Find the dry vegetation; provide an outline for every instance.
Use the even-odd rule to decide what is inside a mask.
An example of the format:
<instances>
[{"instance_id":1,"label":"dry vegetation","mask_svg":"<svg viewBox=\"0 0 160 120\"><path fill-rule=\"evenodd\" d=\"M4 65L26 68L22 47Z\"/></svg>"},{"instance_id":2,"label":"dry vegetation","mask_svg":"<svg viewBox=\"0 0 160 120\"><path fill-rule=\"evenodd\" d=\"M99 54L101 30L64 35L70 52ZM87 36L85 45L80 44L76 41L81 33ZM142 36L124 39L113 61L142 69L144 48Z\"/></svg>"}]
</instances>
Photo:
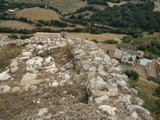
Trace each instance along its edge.
<instances>
[{"instance_id":1,"label":"dry vegetation","mask_svg":"<svg viewBox=\"0 0 160 120\"><path fill-rule=\"evenodd\" d=\"M33 25L29 25L29 24L18 21L14 20L0 20L0 27L9 28L22 29L27 29L25 28L29 29L33 29L35 27Z\"/></svg>"},{"instance_id":2,"label":"dry vegetation","mask_svg":"<svg viewBox=\"0 0 160 120\"><path fill-rule=\"evenodd\" d=\"M30 8L21 10L16 13L16 17L18 18L23 17L27 18L31 20L59 20L59 18L58 14L54 11L48 9L38 8L40 7L36 7L34 8Z\"/></svg>"},{"instance_id":3,"label":"dry vegetation","mask_svg":"<svg viewBox=\"0 0 160 120\"><path fill-rule=\"evenodd\" d=\"M44 2L43 2L40 0L9 0L7 1L14 2L29 3L35 4L39 3L37 4L41 3L42 4L51 3L50 6L54 7L61 11L63 14L72 12L86 5L86 3L80 0L44 0Z\"/></svg>"},{"instance_id":4,"label":"dry vegetation","mask_svg":"<svg viewBox=\"0 0 160 120\"><path fill-rule=\"evenodd\" d=\"M6 46L0 49L0 71L4 70L6 66L8 66L10 62L10 60L18 56L20 53L22 49L21 47L18 47L14 45L9 45L7 46Z\"/></svg>"},{"instance_id":5,"label":"dry vegetation","mask_svg":"<svg viewBox=\"0 0 160 120\"><path fill-rule=\"evenodd\" d=\"M119 39L124 38L122 37L126 35L124 34L115 34L111 33L97 34L83 33L69 33L69 37L73 37L85 39L91 40L95 40L96 39L98 41L104 41L112 39L117 40L119 42L121 42L121 40Z\"/></svg>"},{"instance_id":6,"label":"dry vegetation","mask_svg":"<svg viewBox=\"0 0 160 120\"><path fill-rule=\"evenodd\" d=\"M127 3L128 2L124 2L116 3L108 2L109 6L111 7L115 6L119 6Z\"/></svg>"}]
</instances>

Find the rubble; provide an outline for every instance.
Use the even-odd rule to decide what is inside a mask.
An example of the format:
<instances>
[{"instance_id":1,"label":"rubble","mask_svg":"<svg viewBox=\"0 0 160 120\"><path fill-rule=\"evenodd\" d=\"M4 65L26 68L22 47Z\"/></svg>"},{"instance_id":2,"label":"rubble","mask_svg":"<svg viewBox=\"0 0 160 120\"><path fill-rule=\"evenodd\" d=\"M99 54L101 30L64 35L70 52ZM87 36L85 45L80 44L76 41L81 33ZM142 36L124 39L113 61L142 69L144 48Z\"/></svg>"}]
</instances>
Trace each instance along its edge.
<instances>
[{"instance_id":1,"label":"rubble","mask_svg":"<svg viewBox=\"0 0 160 120\"><path fill-rule=\"evenodd\" d=\"M137 90L128 87L128 80L127 76L123 74L118 62L112 59L100 49L94 43L90 41L79 39L61 39L59 35L55 33L56 37L52 36L53 37L47 39L42 36L39 38L40 33L35 37L28 39L21 43L18 43L18 45L22 45L26 44L20 56L19 56L14 60L12 60L8 70L0 74L0 81L4 81L12 77L9 72L15 76L14 83L11 87L7 85L0 85L0 93L6 93L10 92L15 93L21 95L21 91L26 91L31 93L29 94L37 95L36 99L33 100L36 107L31 107L34 109L20 117L23 119L27 119L28 118L37 120L39 119L68 120L82 119L93 120L101 119L110 120L152 120L152 118L149 111L142 107L143 101L137 97ZM61 56L57 60L56 55L51 55L54 53L60 53L63 47L68 47ZM20 69L26 71L20 77L16 77L16 71ZM53 108L58 106L57 111L49 112L49 107ZM69 53L72 57L68 59L64 57ZM64 63L58 64L59 59L65 61ZM37 104L43 108L39 110L35 104ZM24 68L20 66L20 62L24 64ZM54 90L54 93L49 91ZM39 111L38 114L34 111ZM49 36L51 34L46 34Z\"/></svg>"}]
</instances>

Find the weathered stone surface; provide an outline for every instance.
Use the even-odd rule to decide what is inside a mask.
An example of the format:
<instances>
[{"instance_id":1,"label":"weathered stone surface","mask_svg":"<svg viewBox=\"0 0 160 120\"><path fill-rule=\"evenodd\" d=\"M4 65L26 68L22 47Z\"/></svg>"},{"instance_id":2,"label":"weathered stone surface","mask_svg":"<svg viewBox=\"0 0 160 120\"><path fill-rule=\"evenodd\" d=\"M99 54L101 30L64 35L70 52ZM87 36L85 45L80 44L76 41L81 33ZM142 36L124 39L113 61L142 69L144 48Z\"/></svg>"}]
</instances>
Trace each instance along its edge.
<instances>
[{"instance_id":1,"label":"weathered stone surface","mask_svg":"<svg viewBox=\"0 0 160 120\"><path fill-rule=\"evenodd\" d=\"M100 108L99 109L103 111L112 116L115 116L116 115L115 111L117 108L110 106L106 105L102 105L98 107Z\"/></svg>"},{"instance_id":2,"label":"weathered stone surface","mask_svg":"<svg viewBox=\"0 0 160 120\"><path fill-rule=\"evenodd\" d=\"M39 110L38 115L38 116L42 116L47 113L48 113L48 108L43 108Z\"/></svg>"},{"instance_id":3,"label":"weathered stone surface","mask_svg":"<svg viewBox=\"0 0 160 120\"><path fill-rule=\"evenodd\" d=\"M1 85L0 88L0 94L6 93L10 92L11 88L10 86L6 85Z\"/></svg>"},{"instance_id":4,"label":"weathered stone surface","mask_svg":"<svg viewBox=\"0 0 160 120\"><path fill-rule=\"evenodd\" d=\"M8 79L12 77L9 73L9 70L7 70L1 73L0 74L0 81L8 80Z\"/></svg>"},{"instance_id":5,"label":"weathered stone surface","mask_svg":"<svg viewBox=\"0 0 160 120\"><path fill-rule=\"evenodd\" d=\"M20 91L20 87L13 87L11 91L13 93L19 92Z\"/></svg>"}]
</instances>

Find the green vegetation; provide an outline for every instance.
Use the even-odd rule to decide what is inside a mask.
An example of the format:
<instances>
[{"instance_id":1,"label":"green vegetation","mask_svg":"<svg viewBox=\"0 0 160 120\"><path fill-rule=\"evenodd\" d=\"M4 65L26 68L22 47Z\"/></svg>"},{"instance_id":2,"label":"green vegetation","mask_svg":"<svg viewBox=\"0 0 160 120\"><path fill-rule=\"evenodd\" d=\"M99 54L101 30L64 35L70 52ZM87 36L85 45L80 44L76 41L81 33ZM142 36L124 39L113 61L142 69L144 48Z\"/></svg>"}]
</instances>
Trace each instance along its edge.
<instances>
[{"instance_id":1,"label":"green vegetation","mask_svg":"<svg viewBox=\"0 0 160 120\"><path fill-rule=\"evenodd\" d=\"M132 37L128 36L124 36L121 40L124 42L122 43L130 43L132 41Z\"/></svg>"},{"instance_id":2,"label":"green vegetation","mask_svg":"<svg viewBox=\"0 0 160 120\"><path fill-rule=\"evenodd\" d=\"M56 20L47 21L41 20L39 20L39 24L45 25L48 26L63 27L68 27L68 24L67 23Z\"/></svg>"},{"instance_id":3,"label":"green vegetation","mask_svg":"<svg viewBox=\"0 0 160 120\"><path fill-rule=\"evenodd\" d=\"M107 0L88 0L86 1L90 4L94 4L107 5Z\"/></svg>"},{"instance_id":4,"label":"green vegetation","mask_svg":"<svg viewBox=\"0 0 160 120\"><path fill-rule=\"evenodd\" d=\"M104 41L103 43L110 44L117 44L119 42L113 39L109 39L111 40Z\"/></svg>"},{"instance_id":5,"label":"green vegetation","mask_svg":"<svg viewBox=\"0 0 160 120\"><path fill-rule=\"evenodd\" d=\"M125 70L124 72L128 77L129 79L137 81L139 77L139 75L136 71L130 70Z\"/></svg>"},{"instance_id":6,"label":"green vegetation","mask_svg":"<svg viewBox=\"0 0 160 120\"><path fill-rule=\"evenodd\" d=\"M16 34L12 34L8 36L9 38L14 39L18 39L18 36Z\"/></svg>"},{"instance_id":7,"label":"green vegetation","mask_svg":"<svg viewBox=\"0 0 160 120\"><path fill-rule=\"evenodd\" d=\"M160 87L159 87L155 90L155 94L159 97L160 97Z\"/></svg>"}]
</instances>

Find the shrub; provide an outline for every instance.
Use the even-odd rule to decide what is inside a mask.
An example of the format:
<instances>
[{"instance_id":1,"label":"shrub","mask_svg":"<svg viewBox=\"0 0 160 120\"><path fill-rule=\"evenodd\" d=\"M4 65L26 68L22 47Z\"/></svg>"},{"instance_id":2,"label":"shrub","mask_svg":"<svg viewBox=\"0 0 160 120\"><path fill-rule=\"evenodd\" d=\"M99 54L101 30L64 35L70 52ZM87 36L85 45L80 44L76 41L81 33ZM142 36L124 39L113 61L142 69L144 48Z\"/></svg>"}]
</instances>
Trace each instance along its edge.
<instances>
[{"instance_id":1,"label":"shrub","mask_svg":"<svg viewBox=\"0 0 160 120\"><path fill-rule=\"evenodd\" d=\"M124 36L121 40L124 42L122 43L130 43L132 41L132 37L128 36Z\"/></svg>"},{"instance_id":2,"label":"shrub","mask_svg":"<svg viewBox=\"0 0 160 120\"><path fill-rule=\"evenodd\" d=\"M18 39L19 38L16 34L12 34L8 36L9 38L14 39Z\"/></svg>"},{"instance_id":3,"label":"shrub","mask_svg":"<svg viewBox=\"0 0 160 120\"><path fill-rule=\"evenodd\" d=\"M139 75L136 71L132 70L125 70L124 72L128 77L128 78L132 80L136 80L137 81L139 77Z\"/></svg>"},{"instance_id":4,"label":"shrub","mask_svg":"<svg viewBox=\"0 0 160 120\"><path fill-rule=\"evenodd\" d=\"M117 44L119 42L117 41L112 39L110 40L105 41L102 43L111 44Z\"/></svg>"},{"instance_id":5,"label":"shrub","mask_svg":"<svg viewBox=\"0 0 160 120\"><path fill-rule=\"evenodd\" d=\"M155 90L155 94L160 97L160 87L159 87Z\"/></svg>"},{"instance_id":6,"label":"shrub","mask_svg":"<svg viewBox=\"0 0 160 120\"><path fill-rule=\"evenodd\" d=\"M26 39L32 37L32 35L22 35L21 34L20 39Z\"/></svg>"}]
</instances>

